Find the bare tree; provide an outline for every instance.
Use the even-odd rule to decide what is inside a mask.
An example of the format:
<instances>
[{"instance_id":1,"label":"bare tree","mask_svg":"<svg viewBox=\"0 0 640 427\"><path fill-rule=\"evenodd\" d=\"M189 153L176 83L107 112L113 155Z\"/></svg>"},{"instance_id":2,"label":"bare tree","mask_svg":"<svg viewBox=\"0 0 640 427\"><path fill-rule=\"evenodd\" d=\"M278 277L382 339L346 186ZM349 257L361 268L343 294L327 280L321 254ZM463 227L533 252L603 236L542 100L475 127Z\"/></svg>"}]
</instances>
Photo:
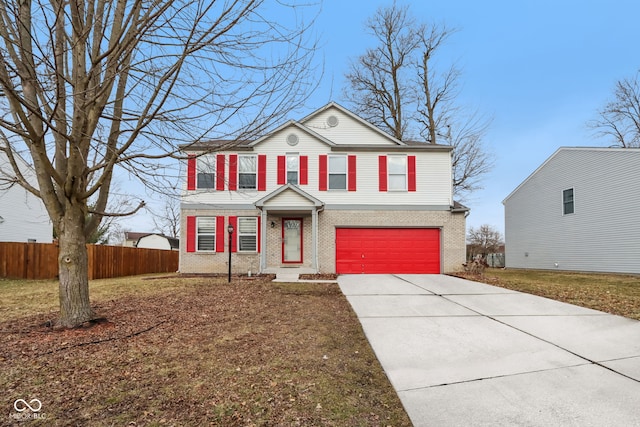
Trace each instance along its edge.
<instances>
[{"instance_id":1,"label":"bare tree","mask_svg":"<svg viewBox=\"0 0 640 427\"><path fill-rule=\"evenodd\" d=\"M60 327L74 327L95 317L89 302L86 242L105 216L132 214L145 204L141 201L129 212L106 212L113 175L125 171L150 185L154 178L162 180L166 170L159 160L179 153L178 145L215 137L248 138L256 135L302 104L315 85L313 59L315 41L308 38L309 23L301 21L303 7L256 0L213 1L197 0L161 0L150 2L135 0L22 0L18 2L0 0L0 146L14 169L8 178L42 199L59 235ZM22 156L36 173L37 183L29 181L17 165L17 157ZM290 29L279 22L295 22Z\"/></svg>"},{"instance_id":2,"label":"bare tree","mask_svg":"<svg viewBox=\"0 0 640 427\"><path fill-rule=\"evenodd\" d=\"M477 228L471 227L467 233L467 242L471 247L470 254L472 259L476 255L480 255L484 258L489 254L498 252L500 248L504 243L501 233L486 223Z\"/></svg>"},{"instance_id":3,"label":"bare tree","mask_svg":"<svg viewBox=\"0 0 640 427\"><path fill-rule=\"evenodd\" d=\"M621 80L616 83L614 94L614 99L606 104L605 107L598 111L598 118L587 124L596 130L598 136L609 138L613 146L625 148L640 147L640 71L632 78L626 78Z\"/></svg>"},{"instance_id":4,"label":"bare tree","mask_svg":"<svg viewBox=\"0 0 640 427\"><path fill-rule=\"evenodd\" d=\"M454 194L459 198L480 188L480 180L493 166L492 160L483 143L490 121L478 113L468 114L464 108L455 102L459 94L458 83L460 71L453 65L442 71L435 66L435 58L451 35L457 31L442 25L417 23L413 18L409 6L400 6L394 2L391 6L378 9L373 18L367 21L366 27L374 36L377 46L368 50L352 64L347 75L348 87L344 89L345 96L354 106L355 111L399 140L410 139L412 135L418 134L426 141L433 144L441 143L453 146Z\"/></svg>"},{"instance_id":5,"label":"bare tree","mask_svg":"<svg viewBox=\"0 0 640 427\"><path fill-rule=\"evenodd\" d=\"M161 212L155 212L153 216L153 220L156 230L168 237L178 238L180 229L180 209L179 200L177 196L172 197L168 195L163 206Z\"/></svg>"},{"instance_id":6,"label":"bare tree","mask_svg":"<svg viewBox=\"0 0 640 427\"><path fill-rule=\"evenodd\" d=\"M344 94L354 105L356 112L372 123L378 126L400 140L404 138L408 122L403 110L412 103L415 97L415 91L410 83L409 74L412 66L411 61L419 42L418 35L415 31L415 22L410 15L408 6L400 7L394 3L392 7L378 9L374 16L367 21L366 28L374 37L377 44L376 48L367 49L366 53L350 64L349 72L345 75L351 87Z\"/></svg>"},{"instance_id":7,"label":"bare tree","mask_svg":"<svg viewBox=\"0 0 640 427\"><path fill-rule=\"evenodd\" d=\"M420 42L420 54L416 64L418 95L417 109L415 118L420 125L421 136L430 143L436 144L440 136L449 135L451 120L456 111L454 101L457 94L457 84L460 73L456 67L452 66L438 76L437 70L433 65L434 57L446 41L455 31L448 28L444 25L433 25L422 25L418 30Z\"/></svg>"}]
</instances>

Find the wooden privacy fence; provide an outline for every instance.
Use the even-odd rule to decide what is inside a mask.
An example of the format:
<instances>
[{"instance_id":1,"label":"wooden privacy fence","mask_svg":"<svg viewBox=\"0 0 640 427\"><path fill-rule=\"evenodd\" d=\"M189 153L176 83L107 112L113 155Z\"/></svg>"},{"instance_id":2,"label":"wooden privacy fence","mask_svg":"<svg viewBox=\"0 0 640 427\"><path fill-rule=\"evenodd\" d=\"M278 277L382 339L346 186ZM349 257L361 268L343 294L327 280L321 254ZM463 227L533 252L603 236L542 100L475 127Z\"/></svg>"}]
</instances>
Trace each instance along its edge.
<instances>
[{"instance_id":1,"label":"wooden privacy fence","mask_svg":"<svg viewBox=\"0 0 640 427\"><path fill-rule=\"evenodd\" d=\"M152 273L164 273L177 271L179 262L179 253L175 251L126 247L119 246L87 245L89 266L89 280ZM0 277L24 279L55 279L58 274L58 244L26 243L0 242Z\"/></svg>"}]
</instances>

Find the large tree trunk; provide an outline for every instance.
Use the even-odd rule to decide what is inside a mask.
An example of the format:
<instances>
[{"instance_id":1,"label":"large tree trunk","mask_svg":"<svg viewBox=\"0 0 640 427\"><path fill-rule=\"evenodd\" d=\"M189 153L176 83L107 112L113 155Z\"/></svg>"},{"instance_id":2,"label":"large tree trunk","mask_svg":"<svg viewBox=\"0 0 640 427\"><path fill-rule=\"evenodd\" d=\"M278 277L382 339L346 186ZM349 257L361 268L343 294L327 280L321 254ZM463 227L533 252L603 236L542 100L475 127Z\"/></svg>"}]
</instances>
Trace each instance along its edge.
<instances>
[{"instance_id":1,"label":"large tree trunk","mask_svg":"<svg viewBox=\"0 0 640 427\"><path fill-rule=\"evenodd\" d=\"M88 271L88 260L84 227L85 218L81 209L75 208L69 208L60 223L59 230L59 283L60 317L58 321L58 327L73 328L96 317L91 308L89 298Z\"/></svg>"}]
</instances>

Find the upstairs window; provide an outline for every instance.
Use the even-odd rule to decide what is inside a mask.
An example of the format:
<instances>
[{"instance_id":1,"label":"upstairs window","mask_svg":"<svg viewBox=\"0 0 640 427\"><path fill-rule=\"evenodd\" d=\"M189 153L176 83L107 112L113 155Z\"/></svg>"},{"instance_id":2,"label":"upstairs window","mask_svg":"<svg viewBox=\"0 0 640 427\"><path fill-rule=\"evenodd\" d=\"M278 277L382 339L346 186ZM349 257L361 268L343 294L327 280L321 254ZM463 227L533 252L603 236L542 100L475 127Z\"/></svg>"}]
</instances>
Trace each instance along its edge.
<instances>
[{"instance_id":1,"label":"upstairs window","mask_svg":"<svg viewBox=\"0 0 640 427\"><path fill-rule=\"evenodd\" d=\"M239 189L257 189L257 157L253 155L238 155L238 185Z\"/></svg>"},{"instance_id":2,"label":"upstairs window","mask_svg":"<svg viewBox=\"0 0 640 427\"><path fill-rule=\"evenodd\" d=\"M569 189L563 190L563 214L565 215L574 213L574 190L575 189L571 188Z\"/></svg>"},{"instance_id":3,"label":"upstairs window","mask_svg":"<svg viewBox=\"0 0 640 427\"><path fill-rule=\"evenodd\" d=\"M390 155L387 157L388 177L388 188L390 191L397 190L407 190L407 157L403 155Z\"/></svg>"},{"instance_id":4,"label":"upstairs window","mask_svg":"<svg viewBox=\"0 0 640 427\"><path fill-rule=\"evenodd\" d=\"M345 190L347 187L347 156L328 156L328 187L331 191L331 189Z\"/></svg>"},{"instance_id":5,"label":"upstairs window","mask_svg":"<svg viewBox=\"0 0 640 427\"><path fill-rule=\"evenodd\" d=\"M299 156L296 154L287 154L286 159L286 172L287 182L294 185L298 185L299 181Z\"/></svg>"},{"instance_id":6,"label":"upstairs window","mask_svg":"<svg viewBox=\"0 0 640 427\"><path fill-rule=\"evenodd\" d=\"M238 217L238 234L239 252L257 252L258 217Z\"/></svg>"},{"instance_id":7,"label":"upstairs window","mask_svg":"<svg viewBox=\"0 0 640 427\"><path fill-rule=\"evenodd\" d=\"M202 156L197 159L197 189L215 189L216 165L216 156Z\"/></svg>"}]
</instances>

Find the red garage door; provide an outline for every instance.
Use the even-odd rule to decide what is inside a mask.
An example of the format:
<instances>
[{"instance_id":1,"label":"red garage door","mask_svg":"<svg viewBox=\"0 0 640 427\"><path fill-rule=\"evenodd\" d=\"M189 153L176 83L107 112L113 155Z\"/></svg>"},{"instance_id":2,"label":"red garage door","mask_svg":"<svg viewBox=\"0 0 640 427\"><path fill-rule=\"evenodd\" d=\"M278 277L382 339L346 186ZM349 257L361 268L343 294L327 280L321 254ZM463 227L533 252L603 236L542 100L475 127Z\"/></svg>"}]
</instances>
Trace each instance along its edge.
<instances>
[{"instance_id":1,"label":"red garage door","mask_svg":"<svg viewBox=\"0 0 640 427\"><path fill-rule=\"evenodd\" d=\"M440 274L440 230L431 228L408 229L404 228L393 229L367 228L337 228L336 233L336 270L337 274L358 273L376 274L383 273L421 273Z\"/></svg>"}]
</instances>

